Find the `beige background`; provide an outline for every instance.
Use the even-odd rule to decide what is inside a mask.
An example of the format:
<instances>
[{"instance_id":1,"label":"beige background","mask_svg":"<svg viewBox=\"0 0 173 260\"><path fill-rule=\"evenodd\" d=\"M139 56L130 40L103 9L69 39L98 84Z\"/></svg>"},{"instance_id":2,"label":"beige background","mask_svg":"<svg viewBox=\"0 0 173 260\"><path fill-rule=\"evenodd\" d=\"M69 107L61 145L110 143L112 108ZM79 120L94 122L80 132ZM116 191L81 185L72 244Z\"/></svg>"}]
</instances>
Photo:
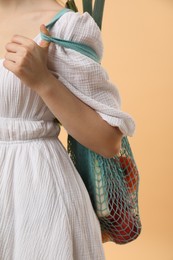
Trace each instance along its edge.
<instances>
[{"instance_id":1,"label":"beige background","mask_svg":"<svg viewBox=\"0 0 173 260\"><path fill-rule=\"evenodd\" d=\"M102 64L109 73L111 81L117 85L122 99L122 109L132 115L136 122L136 131L134 136L129 138L140 173L139 205L143 229L142 233L138 239L126 245L117 245L111 242L103 244L106 256L106 260L168 260L173 260L173 161L173 104L172 106L173 95L173 0L123 0L119 1L113 0L106 0L105 13L102 32L104 45L104 56ZM61 137L65 145L65 132L62 132ZM82 0L76 0L77 5L81 6Z\"/></svg>"}]
</instances>

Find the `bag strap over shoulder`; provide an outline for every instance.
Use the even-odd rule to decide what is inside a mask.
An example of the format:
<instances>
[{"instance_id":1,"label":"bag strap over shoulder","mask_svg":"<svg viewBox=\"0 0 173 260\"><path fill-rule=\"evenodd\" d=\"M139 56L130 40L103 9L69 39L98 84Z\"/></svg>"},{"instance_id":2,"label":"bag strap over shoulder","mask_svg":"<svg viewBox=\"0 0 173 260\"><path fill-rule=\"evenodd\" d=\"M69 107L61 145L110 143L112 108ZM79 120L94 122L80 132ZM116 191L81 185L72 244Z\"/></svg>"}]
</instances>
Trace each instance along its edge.
<instances>
[{"instance_id":1,"label":"bag strap over shoulder","mask_svg":"<svg viewBox=\"0 0 173 260\"><path fill-rule=\"evenodd\" d=\"M70 11L73 11L67 8L64 8L60 10L53 18L46 26L47 29L50 29L55 23L58 19L66 13Z\"/></svg>"},{"instance_id":2,"label":"bag strap over shoulder","mask_svg":"<svg viewBox=\"0 0 173 260\"><path fill-rule=\"evenodd\" d=\"M46 35L41 32L41 38L49 42L53 42L63 47L72 49L81 53L92 59L97 62L100 63L100 59L95 51L89 46L81 43L75 42L59 39L55 37ZM93 18L101 30L104 7L105 0L95 0L94 7L93 9L92 6L92 0L82 0L83 2L83 10L84 12L88 12ZM51 29L51 28L60 17L63 16L66 12L73 11L77 12L77 8L74 0L68 0L65 6L69 6L69 8L64 8L59 12L56 15L46 26L47 29Z\"/></svg>"},{"instance_id":3,"label":"bag strap over shoulder","mask_svg":"<svg viewBox=\"0 0 173 260\"><path fill-rule=\"evenodd\" d=\"M60 39L56 37L52 36L49 36L41 32L41 38L49 42L53 42L58 45L63 47L72 49L90 58L99 63L100 61L100 59L95 51L89 46L85 44L77 42L75 42L67 40ZM56 15L46 26L47 29L51 29L57 20L63 15L67 12L71 11L73 11L67 8L65 8L56 14Z\"/></svg>"}]
</instances>

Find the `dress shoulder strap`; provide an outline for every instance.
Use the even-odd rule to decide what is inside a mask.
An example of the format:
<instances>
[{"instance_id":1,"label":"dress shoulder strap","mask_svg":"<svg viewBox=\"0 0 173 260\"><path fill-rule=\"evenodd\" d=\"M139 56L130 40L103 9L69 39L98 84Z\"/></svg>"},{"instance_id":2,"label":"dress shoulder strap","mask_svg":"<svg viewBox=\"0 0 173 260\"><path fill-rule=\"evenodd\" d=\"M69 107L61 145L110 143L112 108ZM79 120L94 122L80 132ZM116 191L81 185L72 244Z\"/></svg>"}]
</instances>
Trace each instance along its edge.
<instances>
[{"instance_id":1,"label":"dress shoulder strap","mask_svg":"<svg viewBox=\"0 0 173 260\"><path fill-rule=\"evenodd\" d=\"M53 36L49 36L41 32L41 36L42 40L49 41L47 42L52 42L59 45L60 46L67 48L69 48L81 53L82 54L92 59L97 62L100 62L100 59L95 51L89 46L85 44L78 42L71 41L63 39L59 39L59 38ZM71 11L72 13L72 10L67 8L65 8L56 14L56 15L46 26L47 29L51 29L55 23L61 16L67 12Z\"/></svg>"},{"instance_id":2,"label":"dress shoulder strap","mask_svg":"<svg viewBox=\"0 0 173 260\"><path fill-rule=\"evenodd\" d=\"M67 8L64 8L60 10L53 18L46 26L47 29L50 29L55 23L58 19L66 13L70 11L72 12L72 10Z\"/></svg>"}]
</instances>

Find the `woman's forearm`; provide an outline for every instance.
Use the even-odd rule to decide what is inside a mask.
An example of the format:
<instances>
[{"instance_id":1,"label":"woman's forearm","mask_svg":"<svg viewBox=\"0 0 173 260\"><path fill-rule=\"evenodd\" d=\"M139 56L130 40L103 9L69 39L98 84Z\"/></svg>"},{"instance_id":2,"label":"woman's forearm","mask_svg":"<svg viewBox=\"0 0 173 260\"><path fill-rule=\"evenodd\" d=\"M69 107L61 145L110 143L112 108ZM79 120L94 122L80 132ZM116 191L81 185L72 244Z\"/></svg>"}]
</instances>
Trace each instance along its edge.
<instances>
[{"instance_id":1,"label":"woman's forearm","mask_svg":"<svg viewBox=\"0 0 173 260\"><path fill-rule=\"evenodd\" d=\"M110 126L107 122L102 119L93 109L84 103L79 99L58 80L51 73L46 77L46 81L42 81L37 88L37 92L55 116L61 123L68 133L72 136L79 142L88 148L100 154L105 157L109 158L113 156L118 153L120 148L121 142L122 134L118 128Z\"/></svg>"}]
</instances>

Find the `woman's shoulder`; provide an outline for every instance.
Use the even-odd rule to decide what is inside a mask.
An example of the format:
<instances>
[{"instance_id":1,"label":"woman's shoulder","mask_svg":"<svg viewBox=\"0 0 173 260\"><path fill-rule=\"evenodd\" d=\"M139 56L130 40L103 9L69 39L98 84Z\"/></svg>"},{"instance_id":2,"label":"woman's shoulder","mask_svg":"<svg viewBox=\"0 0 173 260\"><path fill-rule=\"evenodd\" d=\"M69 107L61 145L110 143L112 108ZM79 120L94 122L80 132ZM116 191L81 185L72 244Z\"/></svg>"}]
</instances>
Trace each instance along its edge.
<instances>
[{"instance_id":1,"label":"woman's shoulder","mask_svg":"<svg viewBox=\"0 0 173 260\"><path fill-rule=\"evenodd\" d=\"M55 24L54 28L56 31L56 27L61 25L70 28L70 26L72 30L75 30L76 28L80 29L79 28L83 30L84 29L90 29L91 33L93 30L99 34L100 34L100 30L98 26L94 20L89 13L85 12L84 13L76 12L72 11L67 9L67 12L64 12L60 18ZM63 10L62 8L61 12Z\"/></svg>"},{"instance_id":2,"label":"woman's shoulder","mask_svg":"<svg viewBox=\"0 0 173 260\"><path fill-rule=\"evenodd\" d=\"M91 47L96 50L100 57L101 55L102 57L103 47L102 38L101 34L100 29L93 18L91 17L89 13L85 12L83 13L70 11L63 14L60 19L57 20L51 30L51 35L57 38L77 42L83 43L90 46Z\"/></svg>"}]
</instances>

